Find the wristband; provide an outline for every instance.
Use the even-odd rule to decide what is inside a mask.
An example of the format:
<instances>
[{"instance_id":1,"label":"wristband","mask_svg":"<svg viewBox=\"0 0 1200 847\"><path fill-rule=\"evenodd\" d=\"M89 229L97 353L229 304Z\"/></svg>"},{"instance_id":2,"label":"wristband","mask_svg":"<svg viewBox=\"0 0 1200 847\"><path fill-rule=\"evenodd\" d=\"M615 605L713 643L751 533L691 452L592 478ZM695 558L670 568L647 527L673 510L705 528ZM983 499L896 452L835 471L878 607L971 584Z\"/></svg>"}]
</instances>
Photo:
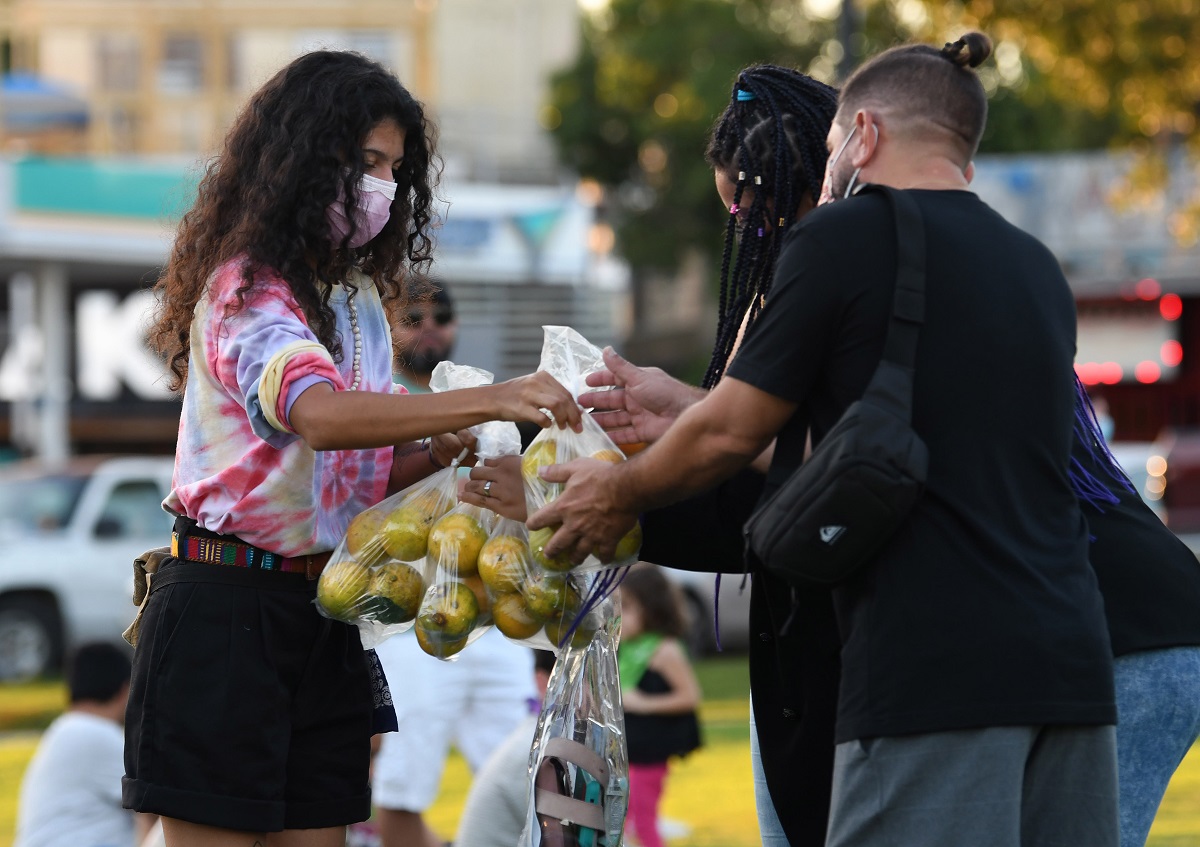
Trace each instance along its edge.
<instances>
[{"instance_id":1,"label":"wristband","mask_svg":"<svg viewBox=\"0 0 1200 847\"><path fill-rule=\"evenodd\" d=\"M430 439L426 438L424 441L424 446L430 462L436 470L441 470L447 467L439 462L433 453L432 446Z\"/></svg>"}]
</instances>

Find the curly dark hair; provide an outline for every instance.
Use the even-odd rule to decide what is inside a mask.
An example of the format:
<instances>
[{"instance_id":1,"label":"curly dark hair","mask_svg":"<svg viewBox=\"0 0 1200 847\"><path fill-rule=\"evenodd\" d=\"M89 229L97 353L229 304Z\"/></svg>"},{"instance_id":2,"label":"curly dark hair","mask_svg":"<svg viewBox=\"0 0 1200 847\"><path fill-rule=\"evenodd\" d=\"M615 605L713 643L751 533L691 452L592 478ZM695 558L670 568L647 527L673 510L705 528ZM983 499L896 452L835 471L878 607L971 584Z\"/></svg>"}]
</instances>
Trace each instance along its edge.
<instances>
[{"instance_id":1,"label":"curly dark hair","mask_svg":"<svg viewBox=\"0 0 1200 847\"><path fill-rule=\"evenodd\" d=\"M740 203L747 185L753 188L753 197L747 213L748 226L740 226L736 214L729 214L720 271L719 323L713 353L703 386L711 389L722 377L744 316L749 312L751 324L756 317L769 287L784 232L794 223L796 211L805 193L817 203L827 159L826 138L837 109L838 91L798 71L774 65L758 65L745 68L737 77L728 106L714 125L706 152L707 162L735 182L734 204ZM767 227L768 203L775 210Z\"/></svg>"},{"instance_id":2,"label":"curly dark hair","mask_svg":"<svg viewBox=\"0 0 1200 847\"><path fill-rule=\"evenodd\" d=\"M342 284L357 266L373 279L386 305L402 297L402 280L424 276L432 259L431 229L437 169L433 131L421 104L382 65L352 52L318 51L301 56L282 69L252 97L227 135L222 152L208 164L196 200L179 225L170 259L155 288L160 308L149 337L153 347L167 358L175 391L186 382L192 318L212 271L237 256L245 256L238 296L239 309L261 270L268 269L286 281L320 342L339 360L342 352L329 299L335 284ZM336 244L325 211L337 200L340 177L347 220L354 221L359 180L366 169L361 144L380 122L392 119L405 131L403 163L393 171L398 185L389 220L377 237L358 249L348 247L354 229Z\"/></svg>"}]
</instances>

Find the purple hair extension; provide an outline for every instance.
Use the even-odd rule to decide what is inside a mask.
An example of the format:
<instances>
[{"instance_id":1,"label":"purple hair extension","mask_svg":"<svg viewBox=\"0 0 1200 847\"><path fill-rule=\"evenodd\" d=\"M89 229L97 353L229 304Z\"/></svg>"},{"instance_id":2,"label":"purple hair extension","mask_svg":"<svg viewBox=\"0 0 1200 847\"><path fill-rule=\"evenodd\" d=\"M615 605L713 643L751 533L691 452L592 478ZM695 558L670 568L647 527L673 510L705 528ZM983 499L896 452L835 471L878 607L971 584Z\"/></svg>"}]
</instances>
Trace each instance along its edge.
<instances>
[{"instance_id":1,"label":"purple hair extension","mask_svg":"<svg viewBox=\"0 0 1200 847\"><path fill-rule=\"evenodd\" d=\"M1084 387L1076 374L1075 379L1076 396L1075 401L1074 436L1089 454L1100 471L1101 475L1094 475L1076 458L1072 456L1069 476L1072 487L1077 497L1102 512L1104 504L1114 505L1120 501L1114 492L1113 483L1131 493L1136 493L1134 487L1106 444L1092 403Z\"/></svg>"}]
</instances>

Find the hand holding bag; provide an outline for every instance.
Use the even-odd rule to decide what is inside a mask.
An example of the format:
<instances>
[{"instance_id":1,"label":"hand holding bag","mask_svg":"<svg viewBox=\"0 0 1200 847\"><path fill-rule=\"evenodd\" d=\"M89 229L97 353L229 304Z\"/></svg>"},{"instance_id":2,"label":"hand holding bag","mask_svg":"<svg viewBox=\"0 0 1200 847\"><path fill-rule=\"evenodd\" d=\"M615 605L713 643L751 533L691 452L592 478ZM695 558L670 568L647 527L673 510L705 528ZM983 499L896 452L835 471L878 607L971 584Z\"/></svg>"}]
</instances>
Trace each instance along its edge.
<instances>
[{"instance_id":1,"label":"hand holding bag","mask_svg":"<svg viewBox=\"0 0 1200 847\"><path fill-rule=\"evenodd\" d=\"M923 222L917 205L908 193L875 184L862 189L884 193L895 212L898 253L897 281L883 357L862 398L852 404L806 460L771 497L760 504L743 528L747 547L762 563L767 571L800 588L834 584L852 576L884 546L906 519L923 490L928 468L928 449L911 427L913 375L919 331L924 319L925 275L925 244Z\"/></svg>"}]
</instances>

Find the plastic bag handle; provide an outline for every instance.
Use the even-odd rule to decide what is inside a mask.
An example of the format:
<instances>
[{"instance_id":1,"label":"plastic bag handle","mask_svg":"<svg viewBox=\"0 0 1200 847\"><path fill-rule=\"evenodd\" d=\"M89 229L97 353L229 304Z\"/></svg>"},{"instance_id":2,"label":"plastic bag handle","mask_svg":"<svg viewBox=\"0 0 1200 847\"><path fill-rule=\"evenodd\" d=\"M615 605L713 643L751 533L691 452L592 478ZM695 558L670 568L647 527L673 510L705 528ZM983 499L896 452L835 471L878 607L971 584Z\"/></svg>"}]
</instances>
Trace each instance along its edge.
<instances>
[{"instance_id":1,"label":"plastic bag handle","mask_svg":"<svg viewBox=\"0 0 1200 847\"><path fill-rule=\"evenodd\" d=\"M581 743L560 736L551 738L546 741L544 748L544 756L557 758L582 768L602 783L607 783L609 778L609 769L604 759L590 748Z\"/></svg>"}]
</instances>

